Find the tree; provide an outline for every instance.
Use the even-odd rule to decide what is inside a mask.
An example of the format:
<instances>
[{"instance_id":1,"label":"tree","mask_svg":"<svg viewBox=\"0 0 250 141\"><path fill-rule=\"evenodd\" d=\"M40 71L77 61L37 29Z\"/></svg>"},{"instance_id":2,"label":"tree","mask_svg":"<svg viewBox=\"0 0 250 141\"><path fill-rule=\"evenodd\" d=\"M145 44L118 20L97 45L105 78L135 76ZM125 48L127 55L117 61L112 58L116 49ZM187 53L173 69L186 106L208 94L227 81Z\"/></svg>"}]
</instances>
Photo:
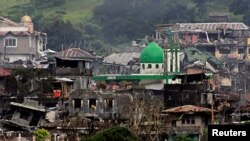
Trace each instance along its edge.
<instances>
[{"instance_id":1,"label":"tree","mask_svg":"<svg viewBox=\"0 0 250 141\"><path fill-rule=\"evenodd\" d=\"M115 127L111 127L102 131L97 132L95 135L89 138L84 138L80 141L139 141L139 139L128 129L124 127L114 126Z\"/></svg>"},{"instance_id":2,"label":"tree","mask_svg":"<svg viewBox=\"0 0 250 141\"><path fill-rule=\"evenodd\" d=\"M193 141L193 139L186 134L179 134L174 137L174 141Z\"/></svg>"},{"instance_id":3,"label":"tree","mask_svg":"<svg viewBox=\"0 0 250 141\"><path fill-rule=\"evenodd\" d=\"M65 3L65 0L41 0L43 1L39 0L30 0L30 4L31 3L33 7L35 7L39 9L49 8L52 7L59 6Z\"/></svg>"},{"instance_id":4,"label":"tree","mask_svg":"<svg viewBox=\"0 0 250 141\"><path fill-rule=\"evenodd\" d=\"M129 122L128 127L138 136L144 140L154 141L158 141L159 140L162 133L165 132L166 127L172 122L172 118L170 117L166 118L161 115L161 111L163 110L163 101L161 101L161 98L158 98L154 96L151 92L143 92L141 93L133 93L131 96L131 102L126 104L130 105L129 108L126 108L125 112L129 113ZM154 134L151 133L154 132Z\"/></svg>"},{"instance_id":5,"label":"tree","mask_svg":"<svg viewBox=\"0 0 250 141\"><path fill-rule=\"evenodd\" d=\"M240 15L244 16L243 17L243 22L244 22L249 25L250 25L250 1L248 0L232 0L234 1L230 4L229 9L229 10L235 14Z\"/></svg>"},{"instance_id":6,"label":"tree","mask_svg":"<svg viewBox=\"0 0 250 141\"><path fill-rule=\"evenodd\" d=\"M39 25L40 25L39 28L41 30L46 33L47 33L48 37L48 43L49 43L47 47L56 50L61 50L62 48L65 49L71 47L79 47L81 40L82 39L81 32L76 29L69 21L64 22L62 15L58 14L50 14L50 16L45 16L44 18L41 14L41 19L39 19L37 18L36 22L40 22L36 24Z\"/></svg>"},{"instance_id":7,"label":"tree","mask_svg":"<svg viewBox=\"0 0 250 141\"><path fill-rule=\"evenodd\" d=\"M206 14L207 15L206 0L192 0L196 3L198 10L198 14L202 22L204 22L205 18Z\"/></svg>"},{"instance_id":8,"label":"tree","mask_svg":"<svg viewBox=\"0 0 250 141\"><path fill-rule=\"evenodd\" d=\"M192 10L188 8L186 3L181 1L182 2L170 0L166 1L167 0L131 0L127 1L121 0L104 0L103 4L95 8L93 12L93 19L99 23L102 28L101 33L102 31L102 36L104 40L114 44L118 44L126 42L135 39L144 37L146 35L150 35L150 36L154 34L154 27L156 24L178 22L191 22L194 17L192 14Z\"/></svg>"},{"instance_id":9,"label":"tree","mask_svg":"<svg viewBox=\"0 0 250 141\"><path fill-rule=\"evenodd\" d=\"M46 139L50 139L51 135L48 131L42 128L43 129L38 129L34 132L35 136L35 139L38 141L46 141Z\"/></svg>"}]
</instances>

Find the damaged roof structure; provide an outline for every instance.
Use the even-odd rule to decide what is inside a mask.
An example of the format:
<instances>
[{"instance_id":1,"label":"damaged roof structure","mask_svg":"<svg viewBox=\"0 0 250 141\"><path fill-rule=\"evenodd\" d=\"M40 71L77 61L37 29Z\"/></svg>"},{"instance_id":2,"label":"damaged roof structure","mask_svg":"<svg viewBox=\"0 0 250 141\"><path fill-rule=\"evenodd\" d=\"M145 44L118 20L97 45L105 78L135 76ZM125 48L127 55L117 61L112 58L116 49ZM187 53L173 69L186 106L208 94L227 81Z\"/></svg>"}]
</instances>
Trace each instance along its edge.
<instances>
[{"instance_id":1,"label":"damaged roof structure","mask_svg":"<svg viewBox=\"0 0 250 141\"><path fill-rule=\"evenodd\" d=\"M4 126L4 127L9 129L9 130L17 129L17 131L20 131L20 129L26 131L31 131L35 129L41 125L45 117L46 111L45 107L41 105L38 104L38 101L37 101L26 99L25 98L23 103L11 102L10 104L14 110L14 112L11 118L3 120Z\"/></svg>"}]
</instances>

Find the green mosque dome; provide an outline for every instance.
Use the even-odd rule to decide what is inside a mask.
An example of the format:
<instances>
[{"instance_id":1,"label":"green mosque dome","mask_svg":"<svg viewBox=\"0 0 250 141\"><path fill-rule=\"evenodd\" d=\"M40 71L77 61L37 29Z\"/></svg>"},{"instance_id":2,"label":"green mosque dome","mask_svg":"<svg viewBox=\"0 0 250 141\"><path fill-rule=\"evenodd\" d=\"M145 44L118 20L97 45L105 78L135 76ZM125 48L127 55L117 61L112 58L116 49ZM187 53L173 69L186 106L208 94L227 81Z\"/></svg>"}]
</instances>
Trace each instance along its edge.
<instances>
[{"instance_id":1,"label":"green mosque dome","mask_svg":"<svg viewBox=\"0 0 250 141\"><path fill-rule=\"evenodd\" d=\"M163 63L164 58L164 54L163 50L157 43L153 42L152 41L149 45L148 43L148 46L142 50L140 57L140 63Z\"/></svg>"}]
</instances>

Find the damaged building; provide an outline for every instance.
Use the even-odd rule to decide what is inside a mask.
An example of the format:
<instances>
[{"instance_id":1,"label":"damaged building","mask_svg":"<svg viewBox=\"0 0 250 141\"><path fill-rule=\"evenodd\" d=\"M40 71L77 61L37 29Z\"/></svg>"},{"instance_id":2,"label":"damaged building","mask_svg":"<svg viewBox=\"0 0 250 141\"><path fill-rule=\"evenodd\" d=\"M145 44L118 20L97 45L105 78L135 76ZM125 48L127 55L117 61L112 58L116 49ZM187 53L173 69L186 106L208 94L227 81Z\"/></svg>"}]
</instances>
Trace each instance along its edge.
<instances>
[{"instance_id":1,"label":"damaged building","mask_svg":"<svg viewBox=\"0 0 250 141\"><path fill-rule=\"evenodd\" d=\"M11 106L13 111L14 111L13 115L9 119L5 119L3 120L4 128L7 128L7 130L27 131L31 131L36 129L36 128L40 127L43 123L45 119L46 112L47 112L44 106L40 105L37 101L26 99L25 98L23 103L13 102L10 103Z\"/></svg>"}]
</instances>

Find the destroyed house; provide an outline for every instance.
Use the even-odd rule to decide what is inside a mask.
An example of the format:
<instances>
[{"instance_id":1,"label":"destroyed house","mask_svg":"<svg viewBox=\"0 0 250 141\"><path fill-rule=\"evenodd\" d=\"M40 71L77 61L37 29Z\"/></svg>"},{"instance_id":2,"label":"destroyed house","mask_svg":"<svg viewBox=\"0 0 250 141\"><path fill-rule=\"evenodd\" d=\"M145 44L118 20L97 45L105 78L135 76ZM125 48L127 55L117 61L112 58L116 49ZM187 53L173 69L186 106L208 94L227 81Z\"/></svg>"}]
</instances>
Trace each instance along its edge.
<instances>
[{"instance_id":1,"label":"destroyed house","mask_svg":"<svg viewBox=\"0 0 250 141\"><path fill-rule=\"evenodd\" d=\"M70 48L56 54L55 56L56 60L56 75L64 75L62 76L71 75L76 75L74 76L83 75L90 76L92 75L91 66L92 68L91 63L95 58L94 56L86 51L82 50L79 48Z\"/></svg>"},{"instance_id":2,"label":"destroyed house","mask_svg":"<svg viewBox=\"0 0 250 141\"><path fill-rule=\"evenodd\" d=\"M178 41L179 45L184 48L189 47L196 47L204 51L212 53L215 57L220 59L224 57L235 58L242 59L243 55L249 50L246 44L246 40L249 36L249 30L248 26L243 23L231 23L224 22L220 23L177 23L173 25L156 25L156 38L161 44L161 42L165 43L166 37L165 39L167 28L171 27L177 34L174 40Z\"/></svg>"},{"instance_id":3,"label":"destroyed house","mask_svg":"<svg viewBox=\"0 0 250 141\"><path fill-rule=\"evenodd\" d=\"M9 119L5 119L3 120L4 126L5 128L9 128L12 130L14 129L18 131L30 131L35 129L41 125L41 124L44 120L46 112L46 110L44 106L38 104L38 101L37 101L26 99L25 98L23 103L11 102L10 104L12 107L12 109L14 112L11 118Z\"/></svg>"},{"instance_id":4,"label":"destroyed house","mask_svg":"<svg viewBox=\"0 0 250 141\"><path fill-rule=\"evenodd\" d=\"M168 114L168 116L172 117L171 124L168 125L166 130L168 135L168 139L171 140L171 136L172 137L177 134L187 134L192 138L195 140L197 140L202 138L204 134L204 129L208 127L208 124L212 124L211 123L214 118L211 117L211 115L216 115L218 111L207 108L193 105L182 105L184 106L173 107L175 108L166 109L162 111L163 113Z\"/></svg>"},{"instance_id":5,"label":"destroyed house","mask_svg":"<svg viewBox=\"0 0 250 141\"><path fill-rule=\"evenodd\" d=\"M208 82L210 76L209 76L204 73L199 73L201 74L190 74L176 75L176 79L181 79L181 84L165 84L164 87L164 103L166 108L179 106L186 105L196 105L200 106L208 104L208 99L209 95L206 93L211 87L209 83Z\"/></svg>"},{"instance_id":6,"label":"destroyed house","mask_svg":"<svg viewBox=\"0 0 250 141\"><path fill-rule=\"evenodd\" d=\"M55 57L56 63L55 72L55 76L59 77L63 77L62 76L73 80L74 82L74 88L78 88L76 89L83 88L88 88L90 83L91 83L91 79L93 70L93 62L97 58L90 53L79 48L70 48L56 54Z\"/></svg>"},{"instance_id":7,"label":"destroyed house","mask_svg":"<svg viewBox=\"0 0 250 141\"><path fill-rule=\"evenodd\" d=\"M88 90L83 90L79 89L74 91L70 94L69 101L69 110L71 115L77 114L90 115L98 115L100 118L105 119L126 119L127 117L126 112L125 112L128 107L127 103L130 102L130 94L128 93L123 93L103 92L96 92Z\"/></svg>"}]
</instances>

